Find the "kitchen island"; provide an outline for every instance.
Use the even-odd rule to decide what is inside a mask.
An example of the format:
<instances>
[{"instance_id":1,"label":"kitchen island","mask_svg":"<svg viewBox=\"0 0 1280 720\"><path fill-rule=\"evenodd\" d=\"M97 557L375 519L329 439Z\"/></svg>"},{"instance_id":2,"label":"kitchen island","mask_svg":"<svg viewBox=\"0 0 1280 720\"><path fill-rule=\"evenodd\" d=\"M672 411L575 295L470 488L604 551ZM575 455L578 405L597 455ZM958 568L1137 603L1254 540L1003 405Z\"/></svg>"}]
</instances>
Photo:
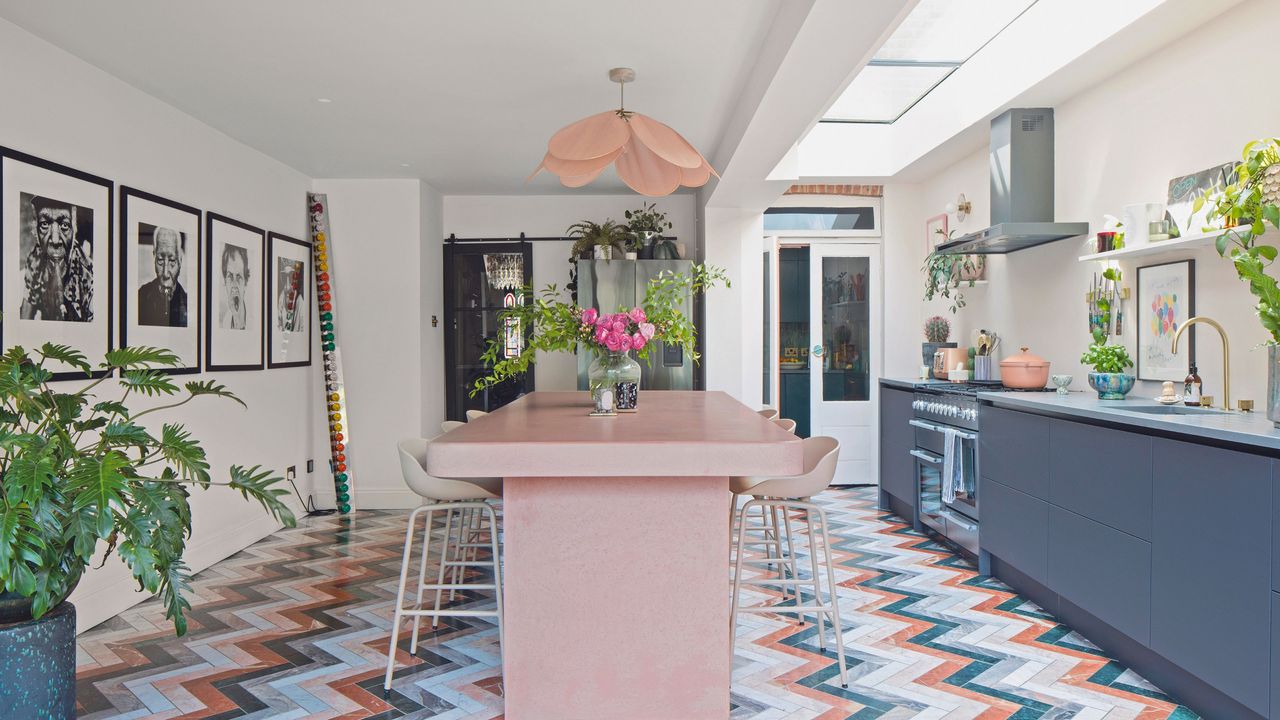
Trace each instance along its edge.
<instances>
[{"instance_id":1,"label":"kitchen island","mask_svg":"<svg viewBox=\"0 0 1280 720\"><path fill-rule=\"evenodd\" d=\"M1280 434L1263 415L1160 406L1149 400L1102 401L1092 393L981 393L980 487L982 499L981 546L995 575L1208 719L1280 717L1280 468Z\"/></svg>"},{"instance_id":2,"label":"kitchen island","mask_svg":"<svg viewBox=\"0 0 1280 720\"><path fill-rule=\"evenodd\" d=\"M505 718L517 720L728 718L732 650L729 629L728 547L729 475L795 475L804 467L801 441L721 392L646 391L640 395L640 412L607 418L589 417L590 401L584 392L536 392L435 440L427 453L427 471L440 477L503 477L504 680Z\"/></svg>"}]
</instances>

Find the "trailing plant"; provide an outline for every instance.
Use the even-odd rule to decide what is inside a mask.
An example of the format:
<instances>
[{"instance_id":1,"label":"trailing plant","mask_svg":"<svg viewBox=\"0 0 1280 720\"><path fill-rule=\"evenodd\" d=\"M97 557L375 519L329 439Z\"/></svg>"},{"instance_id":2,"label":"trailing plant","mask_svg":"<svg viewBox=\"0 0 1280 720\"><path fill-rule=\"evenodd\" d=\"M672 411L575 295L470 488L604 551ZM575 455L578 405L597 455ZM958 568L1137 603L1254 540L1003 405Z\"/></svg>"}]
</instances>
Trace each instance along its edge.
<instances>
[{"instance_id":1,"label":"trailing plant","mask_svg":"<svg viewBox=\"0 0 1280 720\"><path fill-rule=\"evenodd\" d=\"M1257 242L1258 238L1266 232L1268 223L1275 229L1280 229L1280 169L1280 137L1252 141L1245 146L1242 154L1243 162L1236 169L1237 179L1216 196L1202 195L1196 199L1192 209L1197 212L1208 203L1210 221L1224 220L1226 227L1216 240L1216 249L1220 255L1231 259L1239 277L1248 283L1251 292L1257 299L1255 310L1260 322L1270 335L1272 343L1280 342L1280 288L1275 277L1267 272L1279 254L1276 246Z\"/></svg>"},{"instance_id":2,"label":"trailing plant","mask_svg":"<svg viewBox=\"0 0 1280 720\"><path fill-rule=\"evenodd\" d=\"M644 203L639 209L625 211L624 214L629 232L629 238L633 251L639 251L643 246L645 233L655 233L662 235L673 228L673 223L669 221L665 212L658 211L654 202Z\"/></svg>"},{"instance_id":3,"label":"trailing plant","mask_svg":"<svg viewBox=\"0 0 1280 720\"><path fill-rule=\"evenodd\" d=\"M924 326L924 334L927 342L934 343L944 343L949 339L951 330L949 322L943 317L939 315L935 315L926 320Z\"/></svg>"},{"instance_id":4,"label":"trailing plant","mask_svg":"<svg viewBox=\"0 0 1280 720\"><path fill-rule=\"evenodd\" d=\"M580 308L573 302L563 302L561 289L551 284L536 295L528 287L521 292L521 302L500 312L497 326L504 328L510 327L529 335L519 355L507 356L505 338L501 332L491 338L481 359L489 369L488 374L476 381L471 391L472 395L526 373L538 352L574 352L580 347L599 354L623 350L634 350L638 359L651 363L652 341L657 340L669 346L678 346L696 363L700 357L696 350L696 327L680 308L690 297L722 284L729 288L730 282L723 269L695 263L688 274L664 270L648 282L643 303L635 308L620 308L617 314L605 315L593 308ZM605 336L599 334L606 319ZM637 333L644 339L640 343L634 339Z\"/></svg>"},{"instance_id":5,"label":"trailing plant","mask_svg":"<svg viewBox=\"0 0 1280 720\"><path fill-rule=\"evenodd\" d=\"M1081 355L1080 362L1093 368L1095 373L1104 373L1121 374L1125 372L1126 368L1133 367L1134 364L1125 346L1108 344L1108 335L1104 330L1095 329L1092 334L1093 340L1086 352Z\"/></svg>"},{"instance_id":6,"label":"trailing plant","mask_svg":"<svg viewBox=\"0 0 1280 720\"><path fill-rule=\"evenodd\" d=\"M158 594L178 635L185 633L189 571L182 557L192 530L188 487L225 486L256 502L287 527L296 524L293 514L279 499L287 492L276 486L282 479L259 467L230 466L224 481L214 479L203 447L182 424L164 423L157 432L138 422L146 416L177 408L206 395L244 402L214 380L187 381L181 388L162 370L179 364L177 355L158 348L132 347L109 351L98 368L104 375L73 392L56 391L47 364L57 362L89 375L92 368L83 354L64 345L46 344L32 353L14 346L0 356L0 579L6 592L31 599L31 615L37 619L68 596L103 542L102 560L114 552L128 567L141 590ZM135 411L126 403L131 396L148 399L181 398ZM108 377L118 372L120 393L110 398L96 394Z\"/></svg>"},{"instance_id":7,"label":"trailing plant","mask_svg":"<svg viewBox=\"0 0 1280 720\"><path fill-rule=\"evenodd\" d=\"M967 273L976 275L980 265L975 255L946 255L932 252L927 256L922 270L925 276L925 283L923 299L928 302L938 296L951 301L949 311L954 314L967 304L960 289L963 283L974 288L977 279L962 280L963 275Z\"/></svg>"}]
</instances>

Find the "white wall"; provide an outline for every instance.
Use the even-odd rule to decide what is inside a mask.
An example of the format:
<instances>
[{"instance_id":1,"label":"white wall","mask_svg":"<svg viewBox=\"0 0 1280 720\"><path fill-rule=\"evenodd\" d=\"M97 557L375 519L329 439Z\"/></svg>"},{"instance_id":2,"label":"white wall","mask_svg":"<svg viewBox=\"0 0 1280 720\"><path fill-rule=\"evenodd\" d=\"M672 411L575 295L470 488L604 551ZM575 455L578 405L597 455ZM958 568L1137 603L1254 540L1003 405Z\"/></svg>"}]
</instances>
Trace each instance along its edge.
<instances>
[{"instance_id":1,"label":"white wall","mask_svg":"<svg viewBox=\"0 0 1280 720\"><path fill-rule=\"evenodd\" d=\"M436 243L451 234L461 238L488 237L518 237L522 232L529 237L563 237L569 225L582 220L601 222L608 218L625 224L624 211L638 208L649 199L634 195L476 196L453 195L443 197L443 234L437 236ZM569 282L569 242L539 242L533 244L533 287L538 291L551 283L561 287ZM565 353L537 355L535 383L536 390L576 390L577 366L575 356ZM692 257L695 250L694 194L678 194L655 200L658 210L666 212L674 227L669 232L685 245L686 257ZM443 352L424 358L425 371L443 377ZM426 279L439 283L439 273Z\"/></svg>"},{"instance_id":2,"label":"white wall","mask_svg":"<svg viewBox=\"0 0 1280 720\"><path fill-rule=\"evenodd\" d=\"M353 472L354 507L366 509L415 507L421 500L404 486L394 446L400 439L436 435L444 413L443 373L430 371L424 357L443 358L443 326L430 327L430 316L441 314L439 245L431 240L439 236L440 195L417 179L321 179L313 182L315 190L328 195L332 239L331 246L336 323L348 404L348 453ZM321 497L331 498L332 488L323 488Z\"/></svg>"},{"instance_id":3,"label":"white wall","mask_svg":"<svg viewBox=\"0 0 1280 720\"><path fill-rule=\"evenodd\" d=\"M1275 53L1263 44L1239 42L1240 28L1274 26L1280 22L1280 5L1272 0L1249 0L1209 23L1056 108L1056 219L1090 222L1096 232L1105 214L1120 215L1124 204L1165 200L1169 179L1237 158L1246 140L1277 134L1275 119L1280 116L1280 96L1262 89L1274 84ZM1075 374L1074 388L1087 388L1084 367L1077 361L1088 342L1085 296L1092 275L1101 270L1097 263L1077 263L1087 246L1081 241L1065 241L992 259L988 272L990 287L965 291L970 303L957 317L963 342L976 327L989 326L1003 333L1005 353L1025 344L1052 362L1054 371ZM1222 321L1232 341L1232 397L1266 401L1265 352L1256 347L1268 338L1254 315L1252 297L1229 263L1208 248L1121 263L1126 285L1136 291L1136 266L1191 258L1196 260L1196 312ZM985 226L990 205L985 150L962 160L920 188L921 208L913 222L922 235L925 218L938 212L961 191L973 200L976 215L961 225L961 232ZM1196 354L1206 393L1222 397L1221 345L1215 332L1197 327ZM1129 322L1123 340L1132 352L1136 345L1133 322ZM1158 395L1157 383L1133 391L1140 396ZM1132 320L1136 301L1130 300L1124 309ZM935 302L927 311L945 312L945 306ZM911 280L921 286L919 273Z\"/></svg>"},{"instance_id":4,"label":"white wall","mask_svg":"<svg viewBox=\"0 0 1280 720\"><path fill-rule=\"evenodd\" d=\"M701 327L707 390L723 390L751 407L760 407L763 366L762 350L763 332L762 316L763 296L762 258L764 232L762 212L735 208L704 207L701 238L705 262L724 268L732 285L711 290L705 297L705 319Z\"/></svg>"},{"instance_id":5,"label":"white wall","mask_svg":"<svg viewBox=\"0 0 1280 720\"><path fill-rule=\"evenodd\" d=\"M0 19L0 96L10 99L0 117L0 144L207 210L296 237L305 237L305 194L310 185L307 177L225 136L211 128ZM308 368L220 373L216 376L249 404L248 412L233 403L204 398L163 419L185 423L205 445L213 469L223 480L229 464L261 464L279 471L296 464L303 493L311 486L304 469L307 458L316 458L321 469L324 450L318 363ZM278 526L256 505L225 489L193 492L193 532L185 559L196 572L268 535ZM144 599L124 566L114 560L86 574L72 598L78 609L79 628L85 629ZM319 359L318 335L312 359Z\"/></svg>"}]
</instances>

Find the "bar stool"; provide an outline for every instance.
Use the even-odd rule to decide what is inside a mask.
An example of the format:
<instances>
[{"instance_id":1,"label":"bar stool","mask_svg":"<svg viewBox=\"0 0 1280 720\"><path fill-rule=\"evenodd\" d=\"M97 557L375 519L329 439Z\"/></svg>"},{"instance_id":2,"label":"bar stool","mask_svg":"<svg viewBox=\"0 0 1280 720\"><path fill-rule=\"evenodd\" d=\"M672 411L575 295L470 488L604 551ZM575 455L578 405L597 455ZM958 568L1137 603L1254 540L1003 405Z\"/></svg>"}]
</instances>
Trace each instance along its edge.
<instances>
[{"instance_id":1,"label":"bar stool","mask_svg":"<svg viewBox=\"0 0 1280 720\"><path fill-rule=\"evenodd\" d=\"M761 526L750 530L758 530L764 535L764 540L758 543L754 542L747 543L753 545L765 545L767 556L762 559L748 560L753 564L778 565L779 577L785 579L785 572L789 570L792 578L797 577L794 553L784 553L781 546L782 536L779 530L778 516L780 512L775 508L771 513L761 506ZM735 516L739 496L755 485L766 479L762 477L747 476L730 478L731 499L729 521L731 532L730 559L733 563L733 539L735 535ZM792 419L778 418L771 420L775 425L794 434L797 423ZM782 511L783 522L786 526L786 538L791 538L790 523L790 516ZM786 598L788 586L784 584L782 595Z\"/></svg>"},{"instance_id":2,"label":"bar stool","mask_svg":"<svg viewBox=\"0 0 1280 720\"><path fill-rule=\"evenodd\" d=\"M757 411L757 414L769 420L777 419L779 415L779 411L774 408L768 407Z\"/></svg>"},{"instance_id":3,"label":"bar stool","mask_svg":"<svg viewBox=\"0 0 1280 720\"><path fill-rule=\"evenodd\" d=\"M467 422L471 422L490 413L484 411L472 409L466 411L466 418Z\"/></svg>"},{"instance_id":4,"label":"bar stool","mask_svg":"<svg viewBox=\"0 0 1280 720\"><path fill-rule=\"evenodd\" d=\"M441 429L442 433L446 433L464 426L465 422L461 421L447 420L441 423Z\"/></svg>"},{"instance_id":5,"label":"bar stool","mask_svg":"<svg viewBox=\"0 0 1280 720\"><path fill-rule=\"evenodd\" d=\"M409 653L416 655L420 622L423 616L430 616L436 629L440 617L495 617L497 622L500 653L502 646L502 582L497 518L493 507L486 501L501 498L501 478L448 479L430 476L423 466L431 439L408 439L397 444L403 478L410 489L429 501L411 511L407 528L384 682L384 696L390 693L401 619L406 616L415 618ZM454 593L458 590L494 590L496 604L495 610L441 609L441 599L444 589ZM418 516L426 512L426 519L415 604L405 609L404 602L415 528ZM445 510L444 545L441 552L437 582L426 584L427 559L430 553L433 515L438 510ZM465 568L492 566L493 583L465 583ZM453 543L454 559L450 560L449 550L454 516L461 518L463 512L470 512L477 523L464 529L464 522L458 522L458 540ZM492 554L489 560L467 559L463 553L486 545ZM481 532L480 520L487 520L489 541L483 544L470 541ZM432 590L436 592L433 609L423 609L423 592ZM445 582L446 570L453 570L451 582Z\"/></svg>"},{"instance_id":6,"label":"bar stool","mask_svg":"<svg viewBox=\"0 0 1280 720\"><path fill-rule=\"evenodd\" d=\"M797 476L766 479L746 489L753 497L739 511L739 521L743 529L736 536L736 557L733 574L733 594L731 616L731 654L738 612L771 613L797 613L802 620L806 612L813 612L817 619L819 648L826 651L823 620L825 616L830 619L835 635L841 686L848 688L842 633L827 517L824 508L810 501L812 497L829 486L835 474L839 452L839 441L828 437L812 437L803 440L804 454L804 472ZM794 576L792 580L742 580L742 571L747 512L755 506L781 509L784 513L792 509L805 511L807 521L812 578L807 581ZM805 605L797 598L795 606L740 606L740 592L742 584L755 585L781 584L794 586L797 592L802 585L812 585L813 605ZM814 531L813 516L816 512L819 521L829 593L829 602L823 602L820 580L818 538ZM788 522L788 549L794 549Z\"/></svg>"}]
</instances>

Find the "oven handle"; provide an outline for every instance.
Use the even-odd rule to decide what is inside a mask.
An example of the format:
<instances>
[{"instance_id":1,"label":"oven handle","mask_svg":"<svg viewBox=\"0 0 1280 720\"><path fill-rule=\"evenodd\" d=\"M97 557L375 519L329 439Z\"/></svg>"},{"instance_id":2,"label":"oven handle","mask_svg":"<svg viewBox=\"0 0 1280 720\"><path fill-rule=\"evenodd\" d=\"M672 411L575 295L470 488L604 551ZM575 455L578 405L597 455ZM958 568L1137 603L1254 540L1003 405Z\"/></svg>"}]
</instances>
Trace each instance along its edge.
<instances>
[{"instance_id":1,"label":"oven handle","mask_svg":"<svg viewBox=\"0 0 1280 720\"><path fill-rule=\"evenodd\" d=\"M916 458L932 464L940 464L944 461L942 458L938 458L931 454L917 449L909 450L911 455Z\"/></svg>"},{"instance_id":2,"label":"oven handle","mask_svg":"<svg viewBox=\"0 0 1280 720\"><path fill-rule=\"evenodd\" d=\"M934 432L942 433L945 429L940 426L911 418L907 423L911 426ZM963 439L971 441L976 440L978 436L976 434L964 432L959 430L955 430L956 434Z\"/></svg>"}]
</instances>

